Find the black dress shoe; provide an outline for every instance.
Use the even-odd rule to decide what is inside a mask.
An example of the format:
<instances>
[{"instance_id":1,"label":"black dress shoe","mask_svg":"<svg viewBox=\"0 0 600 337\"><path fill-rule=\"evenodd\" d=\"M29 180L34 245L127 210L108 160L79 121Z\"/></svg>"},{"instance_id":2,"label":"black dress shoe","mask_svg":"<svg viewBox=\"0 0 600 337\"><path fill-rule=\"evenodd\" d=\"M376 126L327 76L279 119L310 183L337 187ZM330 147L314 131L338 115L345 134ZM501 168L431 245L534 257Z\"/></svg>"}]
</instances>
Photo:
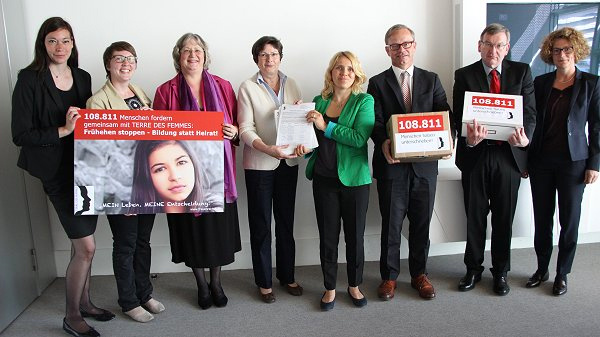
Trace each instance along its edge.
<instances>
[{"instance_id":1,"label":"black dress shoe","mask_svg":"<svg viewBox=\"0 0 600 337\"><path fill-rule=\"evenodd\" d=\"M325 291L320 301L320 307L322 311L329 311L333 309L335 304L335 298L330 302L324 302L323 299L326 293Z\"/></svg>"},{"instance_id":2,"label":"black dress shoe","mask_svg":"<svg viewBox=\"0 0 600 337\"><path fill-rule=\"evenodd\" d=\"M92 327L91 327L85 332L79 332L74 329L66 322L66 318L64 318L63 321L63 330L64 330L69 334L77 337L80 336L98 337L101 335Z\"/></svg>"},{"instance_id":3,"label":"black dress shoe","mask_svg":"<svg viewBox=\"0 0 600 337\"><path fill-rule=\"evenodd\" d=\"M212 299L210 291L205 294L201 294L199 290L198 293L198 304L202 310L205 310L211 307L212 305Z\"/></svg>"},{"instance_id":4,"label":"black dress shoe","mask_svg":"<svg viewBox=\"0 0 600 337\"><path fill-rule=\"evenodd\" d=\"M303 288L297 283L296 282L296 286L291 286L288 284L284 282L280 282L280 285L285 288L288 293L294 296L301 296L303 293Z\"/></svg>"},{"instance_id":5,"label":"black dress shoe","mask_svg":"<svg viewBox=\"0 0 600 337\"><path fill-rule=\"evenodd\" d=\"M216 307L224 307L228 304L228 299L224 293L222 287L219 287L219 289L214 290L211 290L212 300Z\"/></svg>"},{"instance_id":6,"label":"black dress shoe","mask_svg":"<svg viewBox=\"0 0 600 337\"><path fill-rule=\"evenodd\" d=\"M80 309L81 316L85 318L93 318L98 321L107 321L111 320L115 318L115 314L107 310L98 308L102 312L97 314L85 312L84 310Z\"/></svg>"},{"instance_id":7,"label":"black dress shoe","mask_svg":"<svg viewBox=\"0 0 600 337\"><path fill-rule=\"evenodd\" d=\"M500 276L494 276L494 278L493 291L498 295L503 296L508 294L510 290L510 288L507 283L506 276L502 275L498 275Z\"/></svg>"},{"instance_id":8,"label":"black dress shoe","mask_svg":"<svg viewBox=\"0 0 600 337\"><path fill-rule=\"evenodd\" d=\"M352 303L357 307L363 307L367 305L367 300L363 293L363 298L358 299L353 297L350 292L349 287L347 290L348 294L351 299ZM360 290L359 291L360 293ZM361 293L362 295L362 292Z\"/></svg>"},{"instance_id":9,"label":"black dress shoe","mask_svg":"<svg viewBox=\"0 0 600 337\"><path fill-rule=\"evenodd\" d=\"M458 289L461 291L467 291L472 290L477 282L481 281L481 277L482 273L480 272L467 271L467 272L463 278L459 281Z\"/></svg>"},{"instance_id":10,"label":"black dress shoe","mask_svg":"<svg viewBox=\"0 0 600 337\"><path fill-rule=\"evenodd\" d=\"M538 287L543 282L548 280L549 278L549 274L547 270L545 272L541 272L537 269L536 271L528 280L526 284L526 288L531 288Z\"/></svg>"},{"instance_id":11,"label":"black dress shoe","mask_svg":"<svg viewBox=\"0 0 600 337\"><path fill-rule=\"evenodd\" d=\"M567 279L566 275L557 274L553 285L553 294L557 296L564 295L567 291Z\"/></svg>"}]
</instances>

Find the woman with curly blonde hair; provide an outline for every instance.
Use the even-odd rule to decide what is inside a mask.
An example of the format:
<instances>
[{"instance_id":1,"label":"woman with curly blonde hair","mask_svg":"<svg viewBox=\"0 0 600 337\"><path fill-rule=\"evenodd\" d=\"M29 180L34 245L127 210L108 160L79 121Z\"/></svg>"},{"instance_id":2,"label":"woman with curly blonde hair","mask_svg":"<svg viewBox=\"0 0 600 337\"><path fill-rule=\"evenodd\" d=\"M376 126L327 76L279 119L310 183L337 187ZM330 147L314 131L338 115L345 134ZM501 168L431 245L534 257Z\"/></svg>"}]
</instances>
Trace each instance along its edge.
<instances>
[{"instance_id":1,"label":"woman with curly blonde hair","mask_svg":"<svg viewBox=\"0 0 600 337\"><path fill-rule=\"evenodd\" d=\"M536 77L534 82L537 112L537 121L529 152L529 168L533 200L535 224L534 244L537 257L537 269L525 286L529 288L537 287L549 278L548 268L552 252L553 220L556 204L556 192L558 197L560 231L556 275L552 291L554 295L564 295L567 291L567 274L570 273L576 250L582 198L586 184L594 183L598 179L600 164L600 85L598 76L582 71L575 65L590 54L590 49L581 32L569 27L565 27L551 33L545 38L541 48L541 57L544 62L556 66L555 71Z\"/></svg>"}]
</instances>

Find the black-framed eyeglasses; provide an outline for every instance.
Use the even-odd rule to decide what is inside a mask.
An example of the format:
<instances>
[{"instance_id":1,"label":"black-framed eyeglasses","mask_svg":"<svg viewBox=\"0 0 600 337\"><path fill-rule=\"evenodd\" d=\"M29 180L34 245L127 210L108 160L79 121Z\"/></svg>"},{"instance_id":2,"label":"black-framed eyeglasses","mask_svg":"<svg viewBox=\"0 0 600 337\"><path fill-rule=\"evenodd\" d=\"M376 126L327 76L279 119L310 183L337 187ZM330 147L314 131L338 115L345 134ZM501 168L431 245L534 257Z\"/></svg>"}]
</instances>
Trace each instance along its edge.
<instances>
[{"instance_id":1,"label":"black-framed eyeglasses","mask_svg":"<svg viewBox=\"0 0 600 337\"><path fill-rule=\"evenodd\" d=\"M409 41L398 44L390 44L386 46L390 49L390 50L395 51L399 50L401 48L405 49L409 49L414 43L416 41L412 40L414 41Z\"/></svg>"},{"instance_id":2,"label":"black-framed eyeglasses","mask_svg":"<svg viewBox=\"0 0 600 337\"><path fill-rule=\"evenodd\" d=\"M553 55L559 55L563 52L567 55L573 54L574 50L573 46L566 46L568 47L558 48L552 48L551 50Z\"/></svg>"},{"instance_id":3,"label":"black-framed eyeglasses","mask_svg":"<svg viewBox=\"0 0 600 337\"><path fill-rule=\"evenodd\" d=\"M130 64L134 64L137 63L137 57L132 55L132 56L115 55L111 57L118 63L123 63L126 61L130 63Z\"/></svg>"},{"instance_id":4,"label":"black-framed eyeglasses","mask_svg":"<svg viewBox=\"0 0 600 337\"><path fill-rule=\"evenodd\" d=\"M270 56L270 57L275 58L279 57L281 55L277 52L268 53L264 52L262 52L258 54L259 59L260 58L266 58Z\"/></svg>"},{"instance_id":5,"label":"black-framed eyeglasses","mask_svg":"<svg viewBox=\"0 0 600 337\"><path fill-rule=\"evenodd\" d=\"M504 50L508 44L506 43L502 43L494 44L490 42L486 41L479 41L486 49L490 49L495 48L498 50Z\"/></svg>"}]
</instances>

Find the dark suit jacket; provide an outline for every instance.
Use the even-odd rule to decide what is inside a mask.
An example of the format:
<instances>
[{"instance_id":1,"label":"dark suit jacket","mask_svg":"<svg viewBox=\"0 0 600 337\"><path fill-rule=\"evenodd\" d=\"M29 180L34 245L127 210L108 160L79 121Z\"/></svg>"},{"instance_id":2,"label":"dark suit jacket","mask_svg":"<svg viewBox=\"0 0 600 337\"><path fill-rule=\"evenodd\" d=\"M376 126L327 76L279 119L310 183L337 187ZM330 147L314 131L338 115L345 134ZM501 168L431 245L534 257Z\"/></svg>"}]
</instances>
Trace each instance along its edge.
<instances>
[{"instance_id":1,"label":"dark suit jacket","mask_svg":"<svg viewBox=\"0 0 600 337\"><path fill-rule=\"evenodd\" d=\"M400 86L391 67L389 69L373 77L369 81L367 92L375 98L375 124L371 137L374 142L373 163L373 174L376 179L389 179L399 176L403 165L412 165L416 176L432 179L437 177L438 170L437 161L394 164L388 164L381 150L381 145L388 137L386 125L392 114L406 114ZM452 122L452 112L448 103L445 92L437 74L415 67L413 77L412 100L412 112L418 112L449 111ZM455 132L451 125L453 138Z\"/></svg>"},{"instance_id":2,"label":"dark suit jacket","mask_svg":"<svg viewBox=\"0 0 600 337\"><path fill-rule=\"evenodd\" d=\"M60 140L58 133L58 127L65 125L68 106L64 105L49 71L44 71L39 74L32 70L23 69L19 73L12 98L12 132L13 142L21 148L17 164L21 168L28 171L31 175L46 180L55 177L62 159L64 146L72 146L72 135ZM85 108L86 101L91 95L91 76L86 72L77 68L71 68L73 78L79 101L77 107Z\"/></svg>"},{"instance_id":3,"label":"dark suit jacket","mask_svg":"<svg viewBox=\"0 0 600 337\"><path fill-rule=\"evenodd\" d=\"M600 78L595 75L576 69L576 73L570 105L567 127L567 139L570 156L573 161L586 160L586 169L598 171L600 166ZM543 126L547 111L547 103L556 75L556 71L536 77L534 82L537 112L537 126L530 147L529 156L540 155L544 132ZM587 137L586 134L586 123L587 125Z\"/></svg>"},{"instance_id":4,"label":"dark suit jacket","mask_svg":"<svg viewBox=\"0 0 600 337\"><path fill-rule=\"evenodd\" d=\"M524 131L531 142L536 123L535 99L533 83L530 66L524 63L505 60L502 63L502 72L500 77L501 85L501 94L521 95L523 99L523 117ZM465 91L480 92L489 92L489 86L482 61L480 60L472 64L455 71L455 80L453 90L453 97L454 123L459 134L461 133ZM462 135L457 140L456 163L457 167L463 172L470 171L487 145L484 141L471 149L466 146L466 135ZM510 146L514 158L516 167L521 173L527 169L527 149Z\"/></svg>"}]
</instances>

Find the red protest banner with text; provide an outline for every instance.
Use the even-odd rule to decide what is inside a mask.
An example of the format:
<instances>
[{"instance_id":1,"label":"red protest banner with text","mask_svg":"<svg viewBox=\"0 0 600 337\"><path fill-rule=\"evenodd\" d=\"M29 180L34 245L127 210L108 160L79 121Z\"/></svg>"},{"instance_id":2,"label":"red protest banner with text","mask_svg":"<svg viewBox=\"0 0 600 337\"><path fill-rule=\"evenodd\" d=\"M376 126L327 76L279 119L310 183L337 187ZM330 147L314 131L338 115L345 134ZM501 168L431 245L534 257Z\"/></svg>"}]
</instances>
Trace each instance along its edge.
<instances>
[{"instance_id":1,"label":"red protest banner with text","mask_svg":"<svg viewBox=\"0 0 600 337\"><path fill-rule=\"evenodd\" d=\"M77 122L74 132L75 139L80 140L167 140L171 139L186 140L223 140L222 127L224 117L222 112L204 112L149 110L103 110L81 109L80 113L81 117Z\"/></svg>"},{"instance_id":2,"label":"red protest banner with text","mask_svg":"<svg viewBox=\"0 0 600 337\"><path fill-rule=\"evenodd\" d=\"M151 110L87 110L81 110L75 129L73 166L74 182L74 215L116 214L197 213L224 212L224 143L222 130L223 112L203 112Z\"/></svg>"}]
</instances>

